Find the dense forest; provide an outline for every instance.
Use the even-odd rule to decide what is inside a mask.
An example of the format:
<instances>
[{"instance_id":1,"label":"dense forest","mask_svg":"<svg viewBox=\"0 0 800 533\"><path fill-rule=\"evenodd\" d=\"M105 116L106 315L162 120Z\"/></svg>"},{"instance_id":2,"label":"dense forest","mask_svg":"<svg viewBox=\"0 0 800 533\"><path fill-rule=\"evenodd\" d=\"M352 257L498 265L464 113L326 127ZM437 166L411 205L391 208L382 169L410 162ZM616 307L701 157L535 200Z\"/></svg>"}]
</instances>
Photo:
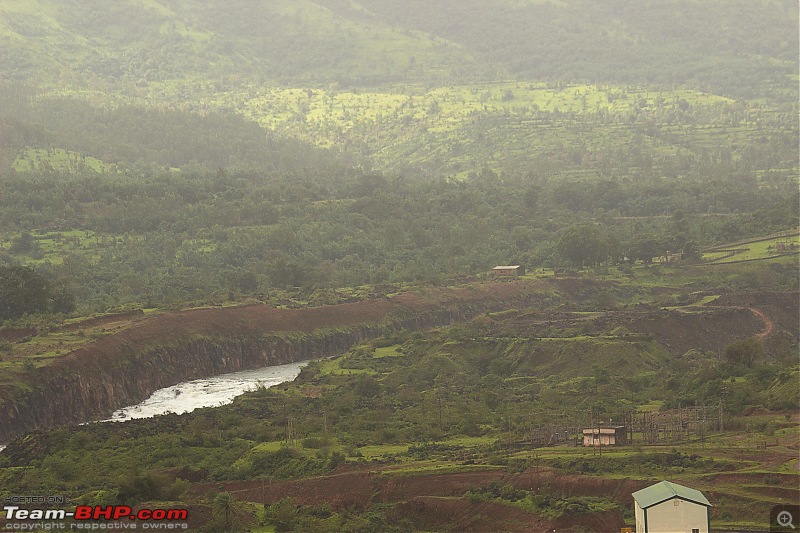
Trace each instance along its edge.
<instances>
[{"instance_id":1,"label":"dense forest","mask_svg":"<svg viewBox=\"0 0 800 533\"><path fill-rule=\"evenodd\" d=\"M603 250L602 262L618 263L624 257L649 259L674 251L697 254L701 247L792 227L797 199L789 186L742 189L740 180L722 179L701 184L684 181L679 187L665 179L587 184L553 179L502 182L491 174L466 182L433 182L387 178L377 174L325 175L277 175L260 172L165 172L138 174L65 173L51 170L5 176L0 212L7 239L0 256L7 264L31 264L50 279L74 288L83 311L100 311L118 305L161 306L192 302L219 302L246 296L267 296L271 289L295 288L308 295L319 289L399 282L437 283L482 274L497 264L522 264L532 269L582 265L584 258L567 254L568 228L591 223L611 237L597 236ZM706 214L707 205L725 211Z\"/></svg>"}]
</instances>

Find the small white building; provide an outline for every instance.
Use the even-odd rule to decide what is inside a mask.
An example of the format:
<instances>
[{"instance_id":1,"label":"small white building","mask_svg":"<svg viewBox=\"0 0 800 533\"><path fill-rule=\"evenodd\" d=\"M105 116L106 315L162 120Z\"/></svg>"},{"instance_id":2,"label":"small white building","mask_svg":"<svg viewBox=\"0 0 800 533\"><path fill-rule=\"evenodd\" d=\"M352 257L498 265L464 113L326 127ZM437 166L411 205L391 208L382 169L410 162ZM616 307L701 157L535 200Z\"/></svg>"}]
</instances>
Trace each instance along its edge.
<instances>
[{"instance_id":1,"label":"small white building","mask_svg":"<svg viewBox=\"0 0 800 533\"><path fill-rule=\"evenodd\" d=\"M519 276L521 267L518 265L505 265L503 266L497 266L493 268L493 272L495 277L515 278Z\"/></svg>"},{"instance_id":2,"label":"small white building","mask_svg":"<svg viewBox=\"0 0 800 533\"><path fill-rule=\"evenodd\" d=\"M711 504L700 491L667 481L663 481L654 485L633 493L636 523L636 533L710 533L710 512Z\"/></svg>"},{"instance_id":3,"label":"small white building","mask_svg":"<svg viewBox=\"0 0 800 533\"><path fill-rule=\"evenodd\" d=\"M625 426L615 426L611 427L599 427L583 429L583 447L589 447L610 446L623 445L627 445L627 435Z\"/></svg>"}]
</instances>

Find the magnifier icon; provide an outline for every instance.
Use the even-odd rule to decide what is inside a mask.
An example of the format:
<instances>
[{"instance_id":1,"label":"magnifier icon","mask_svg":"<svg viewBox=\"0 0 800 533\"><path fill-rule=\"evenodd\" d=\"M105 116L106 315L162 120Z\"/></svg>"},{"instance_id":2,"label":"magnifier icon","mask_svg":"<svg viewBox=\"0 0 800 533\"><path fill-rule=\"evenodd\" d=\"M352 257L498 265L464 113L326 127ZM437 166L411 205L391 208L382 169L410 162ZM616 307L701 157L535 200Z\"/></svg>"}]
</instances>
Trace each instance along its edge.
<instances>
[{"instance_id":1,"label":"magnifier icon","mask_svg":"<svg viewBox=\"0 0 800 533\"><path fill-rule=\"evenodd\" d=\"M786 527L790 527L791 529L795 529L795 526L793 524L793 516L791 512L785 510L777 514L776 520L779 526Z\"/></svg>"}]
</instances>

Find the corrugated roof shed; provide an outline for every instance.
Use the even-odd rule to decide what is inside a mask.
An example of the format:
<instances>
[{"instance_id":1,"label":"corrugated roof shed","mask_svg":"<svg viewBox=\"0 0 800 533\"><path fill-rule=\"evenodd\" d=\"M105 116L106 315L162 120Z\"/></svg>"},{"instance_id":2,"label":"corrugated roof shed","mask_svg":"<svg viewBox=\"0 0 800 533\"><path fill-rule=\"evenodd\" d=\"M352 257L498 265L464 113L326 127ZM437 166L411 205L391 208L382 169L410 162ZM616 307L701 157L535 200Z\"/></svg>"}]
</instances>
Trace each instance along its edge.
<instances>
[{"instance_id":1,"label":"corrugated roof shed","mask_svg":"<svg viewBox=\"0 0 800 533\"><path fill-rule=\"evenodd\" d=\"M693 489L667 481L663 481L654 485L633 493L632 495L638 504L640 508L645 509L676 497L710 507L712 506L710 503L700 491Z\"/></svg>"}]
</instances>

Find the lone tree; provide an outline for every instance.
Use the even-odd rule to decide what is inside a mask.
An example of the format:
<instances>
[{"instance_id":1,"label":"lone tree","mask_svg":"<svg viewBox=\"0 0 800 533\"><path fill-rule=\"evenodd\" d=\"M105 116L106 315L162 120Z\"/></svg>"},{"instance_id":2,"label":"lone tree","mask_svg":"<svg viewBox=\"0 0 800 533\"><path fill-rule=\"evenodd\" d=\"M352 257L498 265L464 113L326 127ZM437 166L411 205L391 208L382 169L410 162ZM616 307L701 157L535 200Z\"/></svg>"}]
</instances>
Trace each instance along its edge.
<instances>
[{"instance_id":1,"label":"lone tree","mask_svg":"<svg viewBox=\"0 0 800 533\"><path fill-rule=\"evenodd\" d=\"M212 526L216 531L226 532L225 533L238 531L243 528L238 515L242 512L242 507L240 502L234 498L227 492L219 492L213 499L211 505L214 518Z\"/></svg>"},{"instance_id":2,"label":"lone tree","mask_svg":"<svg viewBox=\"0 0 800 533\"><path fill-rule=\"evenodd\" d=\"M618 257L619 251L619 242L605 227L594 224L574 225L563 232L556 245L556 252L559 256L575 266L580 267L588 266L595 267L607 260Z\"/></svg>"}]
</instances>

